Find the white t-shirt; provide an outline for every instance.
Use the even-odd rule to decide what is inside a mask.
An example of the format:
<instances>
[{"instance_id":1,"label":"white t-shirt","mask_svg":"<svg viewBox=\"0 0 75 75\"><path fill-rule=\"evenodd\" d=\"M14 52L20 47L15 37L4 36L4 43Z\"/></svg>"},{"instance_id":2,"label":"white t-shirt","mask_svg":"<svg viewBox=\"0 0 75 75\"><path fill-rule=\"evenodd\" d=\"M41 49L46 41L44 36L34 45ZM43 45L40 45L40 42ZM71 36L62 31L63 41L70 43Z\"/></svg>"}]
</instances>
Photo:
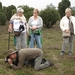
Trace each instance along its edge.
<instances>
[{"instance_id":1,"label":"white t-shirt","mask_svg":"<svg viewBox=\"0 0 75 75\"><path fill-rule=\"evenodd\" d=\"M36 27L37 25L37 21L39 20L33 20L31 23L32 27Z\"/></svg>"},{"instance_id":2,"label":"white t-shirt","mask_svg":"<svg viewBox=\"0 0 75 75\"><path fill-rule=\"evenodd\" d=\"M16 19L13 21L13 27L14 31L19 31L20 24L21 25L23 25L25 29L23 32L27 31L26 30L25 24L22 22L20 21L22 20Z\"/></svg>"}]
</instances>

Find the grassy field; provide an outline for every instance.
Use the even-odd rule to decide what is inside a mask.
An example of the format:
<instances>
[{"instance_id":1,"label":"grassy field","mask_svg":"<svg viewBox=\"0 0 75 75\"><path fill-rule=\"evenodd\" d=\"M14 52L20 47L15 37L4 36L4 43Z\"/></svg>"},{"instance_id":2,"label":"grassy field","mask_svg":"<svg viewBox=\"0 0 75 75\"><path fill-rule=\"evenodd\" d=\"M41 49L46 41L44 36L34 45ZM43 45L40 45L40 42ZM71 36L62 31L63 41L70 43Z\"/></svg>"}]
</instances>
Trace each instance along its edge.
<instances>
[{"instance_id":1,"label":"grassy field","mask_svg":"<svg viewBox=\"0 0 75 75\"><path fill-rule=\"evenodd\" d=\"M24 66L22 70L14 70L9 67L8 64L5 63L3 59L5 58L5 52L7 51L8 47L8 36L7 27L9 26L0 26L0 75L75 75L75 59L71 58L68 54L68 50L66 50L66 52L64 56L60 56L61 47L62 43L62 36L61 31L57 23L57 26L52 27L54 28L49 29L43 28L42 32L43 36L43 48L44 56L46 59L50 59L53 63L54 61L55 66L50 67L39 71L35 71L34 69L30 67L26 67ZM11 34L11 42L10 46L11 44L10 48L15 48L15 46L13 44L13 34ZM75 55L75 47L74 45L73 55ZM75 46L75 41L74 44Z\"/></svg>"}]
</instances>

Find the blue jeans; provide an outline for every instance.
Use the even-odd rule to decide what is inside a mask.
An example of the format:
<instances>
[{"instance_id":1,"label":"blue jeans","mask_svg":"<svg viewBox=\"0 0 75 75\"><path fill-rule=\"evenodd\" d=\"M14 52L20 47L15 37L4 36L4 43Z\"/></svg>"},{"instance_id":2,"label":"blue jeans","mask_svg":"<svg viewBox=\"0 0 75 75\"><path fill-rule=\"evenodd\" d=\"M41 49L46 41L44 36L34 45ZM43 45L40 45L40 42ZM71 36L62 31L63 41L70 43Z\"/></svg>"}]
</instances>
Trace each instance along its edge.
<instances>
[{"instance_id":1,"label":"blue jeans","mask_svg":"<svg viewBox=\"0 0 75 75\"><path fill-rule=\"evenodd\" d=\"M36 40L37 47L41 49L42 48L41 39L41 35L38 35L33 33L29 35L31 36L29 47L32 48L34 48L34 44Z\"/></svg>"}]
</instances>

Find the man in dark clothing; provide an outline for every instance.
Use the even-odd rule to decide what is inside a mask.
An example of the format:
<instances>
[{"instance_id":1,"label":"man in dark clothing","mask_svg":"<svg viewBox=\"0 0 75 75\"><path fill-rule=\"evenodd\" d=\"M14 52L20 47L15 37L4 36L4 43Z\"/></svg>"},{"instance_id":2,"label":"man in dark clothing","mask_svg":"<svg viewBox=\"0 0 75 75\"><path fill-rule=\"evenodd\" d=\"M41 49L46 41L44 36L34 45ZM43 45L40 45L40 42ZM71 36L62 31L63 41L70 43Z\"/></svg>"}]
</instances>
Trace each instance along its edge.
<instances>
[{"instance_id":1,"label":"man in dark clothing","mask_svg":"<svg viewBox=\"0 0 75 75\"><path fill-rule=\"evenodd\" d=\"M47 67L55 65L49 61L47 61L43 63L41 63L43 54L42 50L37 48L24 48L26 49L22 49L18 51L15 51L11 49L7 51L7 55L5 61L7 61L12 68L16 70L17 69L21 69L23 66L26 60L27 61L35 59L34 60L34 69L36 70L40 70ZM16 63L14 62L13 61L13 60L17 62Z\"/></svg>"}]
</instances>

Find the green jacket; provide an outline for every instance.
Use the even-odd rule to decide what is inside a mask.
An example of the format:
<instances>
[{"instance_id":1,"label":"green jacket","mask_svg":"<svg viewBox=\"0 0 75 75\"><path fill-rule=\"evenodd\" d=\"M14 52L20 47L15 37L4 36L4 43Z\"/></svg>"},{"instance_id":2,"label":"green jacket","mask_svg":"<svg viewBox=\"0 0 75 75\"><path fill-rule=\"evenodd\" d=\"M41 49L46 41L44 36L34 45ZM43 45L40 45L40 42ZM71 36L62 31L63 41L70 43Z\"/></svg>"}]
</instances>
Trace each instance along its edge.
<instances>
[{"instance_id":1,"label":"green jacket","mask_svg":"<svg viewBox=\"0 0 75 75\"><path fill-rule=\"evenodd\" d=\"M38 34L36 35L40 34L41 36L40 40L42 45L42 32L41 30L37 30L36 29L35 34ZM30 41L31 37L30 39L30 34L34 33L32 30L30 30L29 35L27 38L27 45L29 45ZM37 45L37 42L36 43Z\"/></svg>"}]
</instances>

